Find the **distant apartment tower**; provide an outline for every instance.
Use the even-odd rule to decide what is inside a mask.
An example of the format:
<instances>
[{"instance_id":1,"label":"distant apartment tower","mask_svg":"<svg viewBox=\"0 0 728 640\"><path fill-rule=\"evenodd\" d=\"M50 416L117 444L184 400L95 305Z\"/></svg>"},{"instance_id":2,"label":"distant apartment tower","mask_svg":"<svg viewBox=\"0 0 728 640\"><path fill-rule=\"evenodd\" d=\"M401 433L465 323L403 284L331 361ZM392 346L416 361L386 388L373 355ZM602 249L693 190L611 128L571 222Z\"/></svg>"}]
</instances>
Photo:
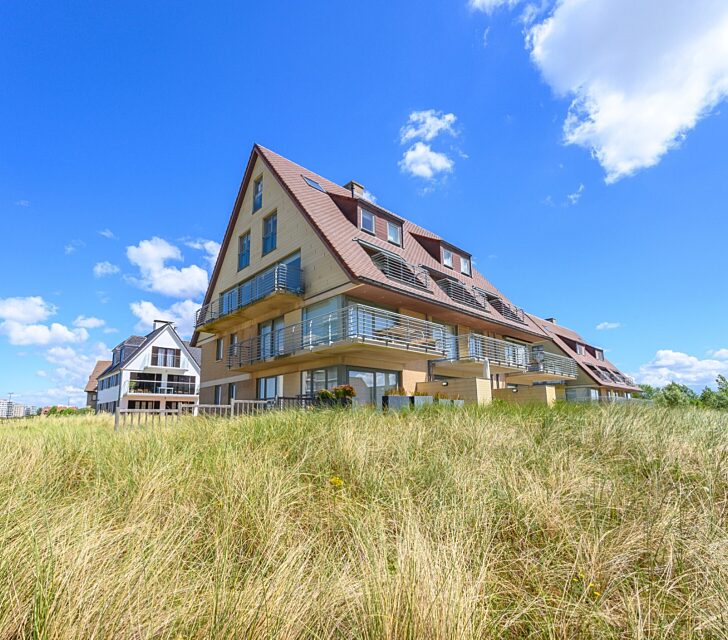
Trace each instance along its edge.
<instances>
[{"instance_id":1,"label":"distant apartment tower","mask_svg":"<svg viewBox=\"0 0 728 640\"><path fill-rule=\"evenodd\" d=\"M0 418L7 418L12 417L13 407L13 402L7 399L0 399Z\"/></svg>"},{"instance_id":2,"label":"distant apartment tower","mask_svg":"<svg viewBox=\"0 0 728 640\"><path fill-rule=\"evenodd\" d=\"M152 331L145 336L130 336L113 349L112 362L97 376L97 410L111 412L117 409L176 409L182 404L196 403L198 399L201 351L179 337L172 323L156 320Z\"/></svg>"}]
</instances>

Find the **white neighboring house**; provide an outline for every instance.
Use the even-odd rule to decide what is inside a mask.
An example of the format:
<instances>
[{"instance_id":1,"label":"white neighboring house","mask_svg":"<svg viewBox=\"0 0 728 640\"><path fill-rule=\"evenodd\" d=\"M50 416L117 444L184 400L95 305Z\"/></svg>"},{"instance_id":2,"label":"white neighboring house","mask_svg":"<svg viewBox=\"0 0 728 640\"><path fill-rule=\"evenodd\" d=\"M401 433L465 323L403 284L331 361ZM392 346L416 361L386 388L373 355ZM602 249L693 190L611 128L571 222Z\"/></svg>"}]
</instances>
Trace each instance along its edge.
<instances>
[{"instance_id":1,"label":"white neighboring house","mask_svg":"<svg viewBox=\"0 0 728 640\"><path fill-rule=\"evenodd\" d=\"M201 349L193 347L181 339L170 322L155 320L152 332L145 336L131 336L114 348L111 365L98 376L97 411L112 412L119 409L176 409L182 404L197 403L199 395Z\"/></svg>"}]
</instances>

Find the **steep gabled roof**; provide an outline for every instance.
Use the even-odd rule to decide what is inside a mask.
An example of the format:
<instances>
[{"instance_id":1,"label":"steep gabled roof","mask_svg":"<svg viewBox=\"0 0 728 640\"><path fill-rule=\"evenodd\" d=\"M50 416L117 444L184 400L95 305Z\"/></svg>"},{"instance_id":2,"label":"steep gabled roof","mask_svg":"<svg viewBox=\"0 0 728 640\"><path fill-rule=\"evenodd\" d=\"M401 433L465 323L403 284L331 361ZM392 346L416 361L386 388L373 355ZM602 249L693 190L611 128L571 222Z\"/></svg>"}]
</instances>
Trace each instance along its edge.
<instances>
[{"instance_id":1,"label":"steep gabled roof","mask_svg":"<svg viewBox=\"0 0 728 640\"><path fill-rule=\"evenodd\" d=\"M561 325L530 314L533 319L542 327L549 336L564 352L575 360L586 374L601 386L609 387L629 391L640 391L639 387L635 385L624 384L613 381L609 382L603 380L593 371L592 367L621 375L623 375L619 369L607 359L599 360L587 351L583 354L578 353L568 342L580 343L593 349L594 347L588 343L575 331Z\"/></svg>"},{"instance_id":2,"label":"steep gabled roof","mask_svg":"<svg viewBox=\"0 0 728 640\"><path fill-rule=\"evenodd\" d=\"M243 197L250 179L255 158L259 157L273 174L352 281L369 284L393 290L400 294L417 298L448 308L454 308L463 313L544 338L546 333L525 314L523 324L501 314L494 308L487 312L453 300L434 281L430 291L424 291L390 279L375 265L365 247L374 247L398 256L406 262L429 270L437 277L445 277L458 281L467 287L474 286L500 298L506 303L511 304L495 286L473 267L471 277L444 268L423 246L417 237L442 242L439 236L369 201L352 197L352 193L331 181L259 145L254 145L205 298L204 304L209 303L220 271L222 260L231 241ZM348 200L383 211L402 222L402 247L398 247L363 231L342 212L341 203ZM304 176L319 183L324 191L319 190L306 183ZM198 335L197 331L191 340L194 345Z\"/></svg>"},{"instance_id":3,"label":"steep gabled roof","mask_svg":"<svg viewBox=\"0 0 728 640\"><path fill-rule=\"evenodd\" d=\"M182 341L171 323L167 323L158 327L145 336L132 336L117 346L124 346L130 350L123 360L105 369L98 377L103 377L120 370L134 359L139 353L153 342L155 338L169 327L177 337L185 350L193 361L199 366L201 365L201 349L196 347L191 347L188 342Z\"/></svg>"},{"instance_id":4,"label":"steep gabled roof","mask_svg":"<svg viewBox=\"0 0 728 640\"><path fill-rule=\"evenodd\" d=\"M97 390L98 382L98 378L104 370L108 368L111 363L109 360L100 360L97 361L84 389L84 392L91 393Z\"/></svg>"}]
</instances>

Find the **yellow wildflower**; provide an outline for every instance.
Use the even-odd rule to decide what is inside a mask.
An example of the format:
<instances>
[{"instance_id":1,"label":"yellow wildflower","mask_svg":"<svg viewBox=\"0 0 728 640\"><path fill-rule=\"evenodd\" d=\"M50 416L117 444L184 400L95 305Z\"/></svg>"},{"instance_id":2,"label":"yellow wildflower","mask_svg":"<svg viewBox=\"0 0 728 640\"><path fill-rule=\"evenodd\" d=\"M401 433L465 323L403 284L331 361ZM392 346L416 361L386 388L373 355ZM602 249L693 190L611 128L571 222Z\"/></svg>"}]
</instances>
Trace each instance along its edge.
<instances>
[{"instance_id":1,"label":"yellow wildflower","mask_svg":"<svg viewBox=\"0 0 728 640\"><path fill-rule=\"evenodd\" d=\"M338 476L337 477L336 475L331 477L329 481L330 485L336 488L340 488L344 485L344 481Z\"/></svg>"}]
</instances>

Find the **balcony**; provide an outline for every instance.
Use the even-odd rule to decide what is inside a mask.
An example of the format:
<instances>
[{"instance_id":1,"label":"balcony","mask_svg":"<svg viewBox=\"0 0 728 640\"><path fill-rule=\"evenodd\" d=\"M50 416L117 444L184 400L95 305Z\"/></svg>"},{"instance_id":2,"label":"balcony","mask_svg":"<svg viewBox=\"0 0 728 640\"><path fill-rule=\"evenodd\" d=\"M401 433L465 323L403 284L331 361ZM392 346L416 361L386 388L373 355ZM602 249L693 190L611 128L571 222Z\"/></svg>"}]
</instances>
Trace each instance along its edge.
<instances>
[{"instance_id":1,"label":"balcony","mask_svg":"<svg viewBox=\"0 0 728 640\"><path fill-rule=\"evenodd\" d=\"M491 306L502 316L506 319L524 324L526 323L525 314L524 310L509 303L500 298L491 299L490 301Z\"/></svg>"},{"instance_id":2,"label":"balcony","mask_svg":"<svg viewBox=\"0 0 728 640\"><path fill-rule=\"evenodd\" d=\"M426 270L406 262L398 257L388 253L382 252L374 254L371 258L373 263L389 278L409 286L429 291L429 275Z\"/></svg>"},{"instance_id":3,"label":"balcony","mask_svg":"<svg viewBox=\"0 0 728 640\"><path fill-rule=\"evenodd\" d=\"M530 350L530 356L528 370L531 373L535 373L544 374L548 376L555 376L558 378L577 378L577 364L572 358L555 354L545 351L541 345L533 345Z\"/></svg>"},{"instance_id":4,"label":"balcony","mask_svg":"<svg viewBox=\"0 0 728 640\"><path fill-rule=\"evenodd\" d=\"M338 311L313 318L238 343L229 348L228 367L234 369L252 368L279 359L300 359L315 353L334 351L373 349L399 350L399 356L391 355L397 362L411 360L413 352L420 360L423 355L438 358L444 358L452 349L452 337L443 325L360 304L352 304Z\"/></svg>"},{"instance_id":5,"label":"balcony","mask_svg":"<svg viewBox=\"0 0 728 640\"><path fill-rule=\"evenodd\" d=\"M449 297L458 303L484 311L488 311L485 297L479 290L469 287L457 280L450 278L444 278L436 281L438 285L445 293Z\"/></svg>"},{"instance_id":6,"label":"balcony","mask_svg":"<svg viewBox=\"0 0 728 640\"><path fill-rule=\"evenodd\" d=\"M433 374L453 377L481 377L485 374L483 367L487 360L491 373L522 373L528 370L530 359L529 350L527 346L473 333L469 333L452 338L456 347L452 350L452 356L447 360L434 363Z\"/></svg>"},{"instance_id":7,"label":"balcony","mask_svg":"<svg viewBox=\"0 0 728 640\"><path fill-rule=\"evenodd\" d=\"M272 268L228 291L215 300L196 311L195 328L209 330L216 327L221 328L238 320L244 314L244 310L257 303L264 301L270 302L271 311L286 298L302 296L304 289L303 272L299 267L283 264L279 264ZM270 309L256 308L256 313L261 313Z\"/></svg>"},{"instance_id":8,"label":"balcony","mask_svg":"<svg viewBox=\"0 0 728 640\"><path fill-rule=\"evenodd\" d=\"M195 383L181 382L164 382L141 380L129 380L124 385L122 389L122 395L180 395L189 396L198 395L199 389Z\"/></svg>"},{"instance_id":9,"label":"balcony","mask_svg":"<svg viewBox=\"0 0 728 640\"><path fill-rule=\"evenodd\" d=\"M590 370L601 380L608 384L617 384L635 387L637 386L635 381L632 377L616 372L608 371L600 368L590 367Z\"/></svg>"}]
</instances>

